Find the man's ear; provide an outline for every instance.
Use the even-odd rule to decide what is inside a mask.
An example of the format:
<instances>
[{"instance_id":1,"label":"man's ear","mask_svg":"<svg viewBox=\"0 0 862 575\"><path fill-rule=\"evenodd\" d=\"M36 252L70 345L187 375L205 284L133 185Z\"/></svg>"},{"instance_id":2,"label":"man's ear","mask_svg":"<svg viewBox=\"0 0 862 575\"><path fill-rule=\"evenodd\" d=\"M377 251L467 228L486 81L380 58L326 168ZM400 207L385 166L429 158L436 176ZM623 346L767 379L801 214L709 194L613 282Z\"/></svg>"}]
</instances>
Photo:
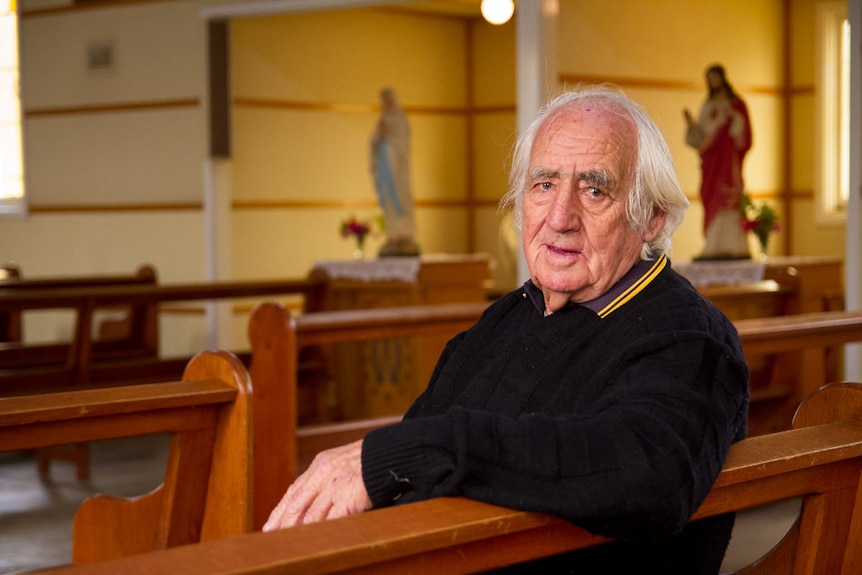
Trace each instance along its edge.
<instances>
[{"instance_id":1,"label":"man's ear","mask_svg":"<svg viewBox=\"0 0 862 575\"><path fill-rule=\"evenodd\" d=\"M647 243L655 239L663 228L666 220L666 212L656 207L654 209L654 213L643 234L643 241Z\"/></svg>"}]
</instances>

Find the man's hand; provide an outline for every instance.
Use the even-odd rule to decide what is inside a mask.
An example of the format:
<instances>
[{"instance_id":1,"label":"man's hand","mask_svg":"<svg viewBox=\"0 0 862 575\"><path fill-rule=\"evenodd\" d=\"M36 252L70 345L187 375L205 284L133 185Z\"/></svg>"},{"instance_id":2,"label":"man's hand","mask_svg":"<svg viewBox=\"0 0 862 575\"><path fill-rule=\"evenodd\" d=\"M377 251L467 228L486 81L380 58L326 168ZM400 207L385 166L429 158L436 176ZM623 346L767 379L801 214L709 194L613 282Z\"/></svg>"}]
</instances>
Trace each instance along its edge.
<instances>
[{"instance_id":1,"label":"man's hand","mask_svg":"<svg viewBox=\"0 0 862 575\"><path fill-rule=\"evenodd\" d=\"M361 461L362 439L353 443L321 452L314 459L308 470L299 477L289 488L263 527L264 532L355 514L371 508L371 503L362 478Z\"/></svg>"}]
</instances>

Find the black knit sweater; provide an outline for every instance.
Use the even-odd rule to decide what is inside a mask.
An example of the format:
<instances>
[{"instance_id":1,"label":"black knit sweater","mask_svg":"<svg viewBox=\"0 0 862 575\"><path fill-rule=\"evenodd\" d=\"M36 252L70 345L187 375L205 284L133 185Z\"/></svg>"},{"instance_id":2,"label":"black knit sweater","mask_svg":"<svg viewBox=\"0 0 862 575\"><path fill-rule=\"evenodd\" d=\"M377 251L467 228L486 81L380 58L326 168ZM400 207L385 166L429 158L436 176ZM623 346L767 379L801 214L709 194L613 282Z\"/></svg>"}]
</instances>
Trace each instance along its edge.
<instances>
[{"instance_id":1,"label":"black knit sweater","mask_svg":"<svg viewBox=\"0 0 862 575\"><path fill-rule=\"evenodd\" d=\"M604 317L583 306L573 304L545 318L522 289L513 291L490 307L475 326L448 342L426 391L418 398L401 423L367 434L361 459L365 484L375 508L453 494L512 508L550 513L618 541L523 566L526 572L557 573L717 574L734 520L729 516L688 524L689 518L707 495L722 466L730 443L745 437L748 405L748 373L736 332L729 320L668 265L629 299Z\"/></svg>"}]
</instances>

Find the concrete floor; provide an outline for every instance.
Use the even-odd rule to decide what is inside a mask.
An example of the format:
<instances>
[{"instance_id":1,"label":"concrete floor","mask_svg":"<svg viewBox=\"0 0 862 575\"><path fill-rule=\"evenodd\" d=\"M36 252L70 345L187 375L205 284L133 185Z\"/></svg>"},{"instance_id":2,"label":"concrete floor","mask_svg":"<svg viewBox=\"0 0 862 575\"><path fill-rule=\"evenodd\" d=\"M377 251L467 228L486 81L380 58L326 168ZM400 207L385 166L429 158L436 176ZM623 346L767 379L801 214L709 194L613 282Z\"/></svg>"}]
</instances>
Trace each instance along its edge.
<instances>
[{"instance_id":1,"label":"concrete floor","mask_svg":"<svg viewBox=\"0 0 862 575\"><path fill-rule=\"evenodd\" d=\"M73 465L61 462L55 463L48 478L39 478L33 454L0 454L0 575L71 562L72 519L78 505L89 495L99 492L120 496L143 495L158 486L163 476L168 443L165 435L103 442L91 444L91 480L84 482L76 480ZM788 501L739 514L733 538L723 567L729 571L750 564L776 543L789 527L798 512L798 501Z\"/></svg>"},{"instance_id":2,"label":"concrete floor","mask_svg":"<svg viewBox=\"0 0 862 575\"><path fill-rule=\"evenodd\" d=\"M132 496L144 494L157 487L164 477L168 438L162 435L91 443L91 479L83 482L76 479L74 465L64 462L53 463L50 474L43 478L37 473L34 453L0 454L0 573L5 574L71 562L72 519L77 508L85 498L95 493L104 493L119 496Z\"/></svg>"}]
</instances>

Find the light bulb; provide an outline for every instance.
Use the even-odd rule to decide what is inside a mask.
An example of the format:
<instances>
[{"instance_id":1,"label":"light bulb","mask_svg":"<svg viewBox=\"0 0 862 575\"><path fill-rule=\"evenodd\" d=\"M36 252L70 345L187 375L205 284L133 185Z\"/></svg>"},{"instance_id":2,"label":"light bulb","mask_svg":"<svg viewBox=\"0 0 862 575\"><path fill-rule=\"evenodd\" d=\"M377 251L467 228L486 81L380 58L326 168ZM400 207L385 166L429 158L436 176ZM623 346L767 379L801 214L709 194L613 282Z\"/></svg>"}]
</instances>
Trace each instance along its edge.
<instances>
[{"instance_id":1,"label":"light bulb","mask_svg":"<svg viewBox=\"0 0 862 575\"><path fill-rule=\"evenodd\" d=\"M491 24L498 25L508 22L514 12L514 0L482 0L481 5L481 12L484 18Z\"/></svg>"}]
</instances>

